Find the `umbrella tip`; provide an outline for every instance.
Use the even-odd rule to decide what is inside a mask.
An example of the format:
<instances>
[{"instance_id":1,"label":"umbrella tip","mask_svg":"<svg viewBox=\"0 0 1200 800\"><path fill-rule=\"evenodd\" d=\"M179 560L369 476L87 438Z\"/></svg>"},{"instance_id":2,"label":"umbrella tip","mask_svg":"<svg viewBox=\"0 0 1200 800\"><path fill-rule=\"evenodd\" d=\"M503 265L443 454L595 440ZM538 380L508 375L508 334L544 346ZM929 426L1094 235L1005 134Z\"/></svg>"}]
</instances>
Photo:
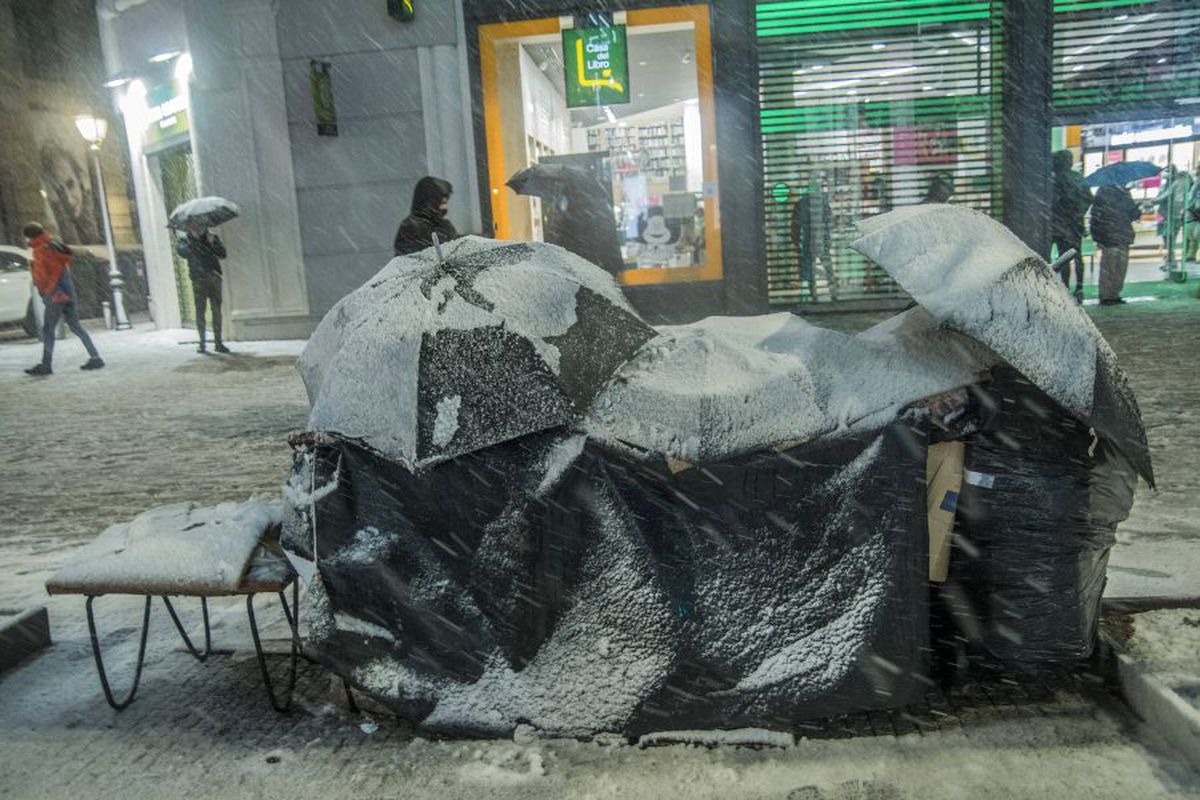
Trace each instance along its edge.
<instances>
[{"instance_id":1,"label":"umbrella tip","mask_svg":"<svg viewBox=\"0 0 1200 800\"><path fill-rule=\"evenodd\" d=\"M435 249L439 263L443 263L445 260L444 254L441 245L441 241L439 236L435 231L432 236L433 245Z\"/></svg>"}]
</instances>

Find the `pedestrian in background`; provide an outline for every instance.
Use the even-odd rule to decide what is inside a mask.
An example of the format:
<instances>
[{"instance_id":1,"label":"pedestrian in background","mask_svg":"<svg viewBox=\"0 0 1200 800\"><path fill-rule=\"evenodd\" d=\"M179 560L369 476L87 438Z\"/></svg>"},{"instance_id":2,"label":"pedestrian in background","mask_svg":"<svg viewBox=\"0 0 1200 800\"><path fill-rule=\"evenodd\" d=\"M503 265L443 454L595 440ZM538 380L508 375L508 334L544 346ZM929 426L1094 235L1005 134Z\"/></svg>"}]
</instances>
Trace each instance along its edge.
<instances>
[{"instance_id":1,"label":"pedestrian in background","mask_svg":"<svg viewBox=\"0 0 1200 800\"><path fill-rule=\"evenodd\" d=\"M1195 171L1187 201L1184 226L1185 233L1184 256L1184 262L1195 261L1200 244L1200 165L1196 165Z\"/></svg>"},{"instance_id":2,"label":"pedestrian in background","mask_svg":"<svg viewBox=\"0 0 1200 800\"><path fill-rule=\"evenodd\" d=\"M1120 304L1126 302L1120 297L1128 267L1129 249L1135 238L1132 222L1140 218L1140 210L1126 187L1104 186L1099 189L1093 201L1090 218L1090 227L1092 238L1101 248L1101 258L1099 284L1100 304L1105 305Z\"/></svg>"},{"instance_id":3,"label":"pedestrian in background","mask_svg":"<svg viewBox=\"0 0 1200 800\"><path fill-rule=\"evenodd\" d=\"M408 255L433 246L433 233L437 234L440 241L445 242L458 237L456 229L448 219L448 201L452 194L452 185L447 181L429 175L419 180L414 189L409 215L401 222L394 240L394 252L396 256Z\"/></svg>"},{"instance_id":4,"label":"pedestrian in background","mask_svg":"<svg viewBox=\"0 0 1200 800\"><path fill-rule=\"evenodd\" d=\"M80 369L87 370L99 369L105 365L88 333L81 324L76 306L76 292L70 268L73 251L61 241L50 236L39 223L31 222L22 229L29 248L33 251L32 280L45 306L43 325L43 355L41 363L25 370L27 374L38 376L52 375L52 361L55 344L55 329L60 319L65 319L67 326L80 339L90 358Z\"/></svg>"},{"instance_id":5,"label":"pedestrian in background","mask_svg":"<svg viewBox=\"0 0 1200 800\"><path fill-rule=\"evenodd\" d=\"M1183 226L1186 216L1186 210L1192 187L1191 175L1172 164L1166 168L1166 179L1154 201L1158 211L1157 233L1163 238L1163 248L1166 253L1172 254L1172 245Z\"/></svg>"},{"instance_id":6,"label":"pedestrian in background","mask_svg":"<svg viewBox=\"0 0 1200 800\"><path fill-rule=\"evenodd\" d=\"M1081 301L1083 296L1084 264L1082 253L1082 240L1084 232L1084 220L1092 200L1092 195L1080 173L1073 171L1073 154L1068 150L1058 150L1053 156L1052 208L1051 221L1052 240L1060 257L1073 248L1075 255L1072 261L1060 265L1060 274L1065 286L1070 289L1071 263L1075 265L1075 298Z\"/></svg>"},{"instance_id":7,"label":"pedestrian in background","mask_svg":"<svg viewBox=\"0 0 1200 800\"><path fill-rule=\"evenodd\" d=\"M222 286L223 276L220 261L228 255L226 249L218 236L202 224L188 223L185 236L177 242L176 252L186 260L192 285L195 305L195 322L199 337L198 353L207 354L205 322L206 304L211 310L214 351L223 354L231 352L223 343L222 322Z\"/></svg>"}]
</instances>

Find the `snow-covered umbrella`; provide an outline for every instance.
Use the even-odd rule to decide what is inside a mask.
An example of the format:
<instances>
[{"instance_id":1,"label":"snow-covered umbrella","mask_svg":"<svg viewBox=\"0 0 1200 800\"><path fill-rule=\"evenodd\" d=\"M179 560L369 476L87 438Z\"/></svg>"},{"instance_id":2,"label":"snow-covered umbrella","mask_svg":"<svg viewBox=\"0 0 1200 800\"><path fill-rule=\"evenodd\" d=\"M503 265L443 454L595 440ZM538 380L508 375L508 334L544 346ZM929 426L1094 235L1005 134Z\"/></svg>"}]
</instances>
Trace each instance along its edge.
<instances>
[{"instance_id":1,"label":"snow-covered umbrella","mask_svg":"<svg viewBox=\"0 0 1200 800\"><path fill-rule=\"evenodd\" d=\"M365 285L338 303L318 326L301 358L300 366L312 406L309 428L354 439L414 471L491 445L570 423L581 415L603 383L655 333L632 310L611 278L597 267L556 246L539 243L509 243L468 236L445 245L442 259L431 249L395 260Z\"/></svg>"},{"instance_id":2,"label":"snow-covered umbrella","mask_svg":"<svg viewBox=\"0 0 1200 800\"><path fill-rule=\"evenodd\" d=\"M209 227L214 227L237 217L240 213L239 207L231 201L218 196L207 196L186 201L175 208L169 216L168 227L182 230L193 224Z\"/></svg>"},{"instance_id":3,"label":"snow-covered umbrella","mask_svg":"<svg viewBox=\"0 0 1200 800\"><path fill-rule=\"evenodd\" d=\"M905 207L859 222L861 237L852 243L854 249L878 264L942 326L979 341L1021 373L1065 409L1116 446L1147 483L1154 484L1144 425L1134 396L1112 350L1084 310L1073 299L1046 263L1002 224L983 213L960 206L937 204Z\"/></svg>"}]
</instances>

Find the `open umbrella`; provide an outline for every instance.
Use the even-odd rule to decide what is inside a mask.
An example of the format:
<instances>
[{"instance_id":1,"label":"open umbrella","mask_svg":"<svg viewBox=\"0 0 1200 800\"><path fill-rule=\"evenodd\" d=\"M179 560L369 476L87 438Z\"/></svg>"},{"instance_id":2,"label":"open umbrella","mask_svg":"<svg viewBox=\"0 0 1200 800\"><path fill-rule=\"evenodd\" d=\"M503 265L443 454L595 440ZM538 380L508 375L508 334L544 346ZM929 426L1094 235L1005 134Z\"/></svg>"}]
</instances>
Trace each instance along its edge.
<instances>
[{"instance_id":1,"label":"open umbrella","mask_svg":"<svg viewBox=\"0 0 1200 800\"><path fill-rule=\"evenodd\" d=\"M180 204L170 213L168 227L182 230L190 224L198 224L207 227L214 227L237 217L240 213L239 207L233 202L218 196L207 196L190 200Z\"/></svg>"},{"instance_id":2,"label":"open umbrella","mask_svg":"<svg viewBox=\"0 0 1200 800\"><path fill-rule=\"evenodd\" d=\"M325 317L302 354L300 366L312 406L309 429L356 439L411 471L578 419L602 385L655 332L636 316L609 275L559 247L540 243L510 243L466 237L443 245L444 259L432 249L394 260L372 280L337 304Z\"/></svg>"},{"instance_id":3,"label":"open umbrella","mask_svg":"<svg viewBox=\"0 0 1200 800\"><path fill-rule=\"evenodd\" d=\"M566 164L536 164L514 175L506 184L519 194L541 197L546 205L547 219L544 235L546 241L560 246L614 274L624 269L613 211L611 191L603 186L585 170Z\"/></svg>"},{"instance_id":4,"label":"open umbrella","mask_svg":"<svg viewBox=\"0 0 1200 800\"><path fill-rule=\"evenodd\" d=\"M1161 172L1162 168L1145 161L1123 161L1107 165L1091 173L1085 180L1086 185L1090 187L1113 186L1123 186L1131 182L1151 177Z\"/></svg>"},{"instance_id":5,"label":"open umbrella","mask_svg":"<svg viewBox=\"0 0 1200 800\"><path fill-rule=\"evenodd\" d=\"M1113 444L1152 487L1154 480L1144 427L1133 392L1111 349L1083 309L1077 305L1047 264L1002 224L981 212L955 205L916 205L899 209L859 222L860 236L851 247L878 264L931 315L939 326L980 341L1068 411Z\"/></svg>"}]
</instances>

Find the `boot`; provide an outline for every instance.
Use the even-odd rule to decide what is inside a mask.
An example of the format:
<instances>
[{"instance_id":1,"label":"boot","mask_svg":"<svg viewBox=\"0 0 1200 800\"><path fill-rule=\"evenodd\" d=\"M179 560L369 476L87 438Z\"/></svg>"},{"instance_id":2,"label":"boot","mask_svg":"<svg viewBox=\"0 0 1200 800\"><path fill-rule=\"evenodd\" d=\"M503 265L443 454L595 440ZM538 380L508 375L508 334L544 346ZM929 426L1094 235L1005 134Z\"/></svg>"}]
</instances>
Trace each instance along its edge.
<instances>
[{"instance_id":1,"label":"boot","mask_svg":"<svg viewBox=\"0 0 1200 800\"><path fill-rule=\"evenodd\" d=\"M231 351L221 341L217 341L214 346L214 351L219 354L229 354Z\"/></svg>"},{"instance_id":2,"label":"boot","mask_svg":"<svg viewBox=\"0 0 1200 800\"><path fill-rule=\"evenodd\" d=\"M89 359L85 364L80 367L83 370L94 370L102 368L106 365L103 359L97 356Z\"/></svg>"},{"instance_id":3,"label":"boot","mask_svg":"<svg viewBox=\"0 0 1200 800\"><path fill-rule=\"evenodd\" d=\"M52 370L50 366L43 363L41 363L25 370L26 373L32 376L48 376L52 374Z\"/></svg>"}]
</instances>

